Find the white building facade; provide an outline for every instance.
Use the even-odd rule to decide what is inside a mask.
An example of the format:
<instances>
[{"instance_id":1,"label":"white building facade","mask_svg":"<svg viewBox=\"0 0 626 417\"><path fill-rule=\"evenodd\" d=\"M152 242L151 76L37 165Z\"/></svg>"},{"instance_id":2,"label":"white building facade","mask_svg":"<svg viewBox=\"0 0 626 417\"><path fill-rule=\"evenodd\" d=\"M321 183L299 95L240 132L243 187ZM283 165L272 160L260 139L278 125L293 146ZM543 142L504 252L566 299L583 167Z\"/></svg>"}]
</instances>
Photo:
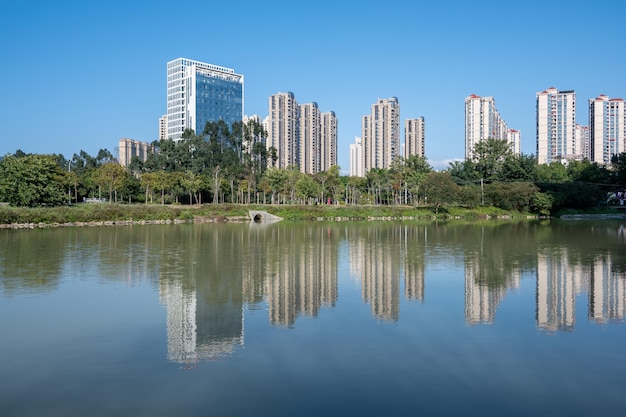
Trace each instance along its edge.
<instances>
[{"instance_id":1,"label":"white building facade","mask_svg":"<svg viewBox=\"0 0 626 417\"><path fill-rule=\"evenodd\" d=\"M269 113L266 124L266 128L268 135L266 143L268 150L272 147L276 149L278 158L275 164L269 165L278 168L286 168L291 165L296 165L303 174L314 174L327 170L332 166L337 164L337 118L334 112L320 112L317 103L298 104L292 92L275 94L269 97Z\"/></svg>"},{"instance_id":2,"label":"white building facade","mask_svg":"<svg viewBox=\"0 0 626 417\"><path fill-rule=\"evenodd\" d=\"M363 156L362 141L361 137L355 137L355 142L352 144L350 144L350 176L364 177L365 175L364 171Z\"/></svg>"},{"instance_id":3,"label":"white building facade","mask_svg":"<svg viewBox=\"0 0 626 417\"><path fill-rule=\"evenodd\" d=\"M320 166L319 168L321 172L327 171L332 166L337 165L337 151L338 129L338 123L336 115L334 111L322 112L320 120L321 127L320 160Z\"/></svg>"},{"instance_id":4,"label":"white building facade","mask_svg":"<svg viewBox=\"0 0 626 417\"><path fill-rule=\"evenodd\" d=\"M626 151L626 120L624 99L616 98L612 99L605 95L601 95L596 98L589 100L589 126L591 157L591 161L603 165L610 165L612 156Z\"/></svg>"},{"instance_id":5,"label":"white building facade","mask_svg":"<svg viewBox=\"0 0 626 417\"><path fill-rule=\"evenodd\" d=\"M423 116L418 118L410 119L405 119L405 137L403 151L403 157L407 158L412 155L416 155L421 157L425 157L425 121Z\"/></svg>"},{"instance_id":6,"label":"white building facade","mask_svg":"<svg viewBox=\"0 0 626 417\"><path fill-rule=\"evenodd\" d=\"M591 146L590 133L589 126L584 126L576 123L575 130L575 139L576 145L581 151L581 155L582 159L586 159L591 160Z\"/></svg>"},{"instance_id":7,"label":"white building facade","mask_svg":"<svg viewBox=\"0 0 626 417\"><path fill-rule=\"evenodd\" d=\"M576 109L576 96L574 90L560 91L553 87L536 94L537 149L536 153L538 164L548 164L552 162L565 162L569 160L582 160L582 149L577 149L575 135L576 123L575 119Z\"/></svg>"},{"instance_id":8,"label":"white building facade","mask_svg":"<svg viewBox=\"0 0 626 417\"><path fill-rule=\"evenodd\" d=\"M243 75L237 74L232 69L185 58L178 58L167 63L167 139L179 140L186 129L192 129L197 134L201 134L207 122L225 121L230 128L233 122L242 121L243 111L243 103L244 79Z\"/></svg>"},{"instance_id":9,"label":"white building facade","mask_svg":"<svg viewBox=\"0 0 626 417\"><path fill-rule=\"evenodd\" d=\"M474 147L479 143L490 138L500 140L508 141L514 153L517 148L519 154L519 136L513 133L520 131L511 131L508 127L506 122L502 119L495 105L495 99L492 97L483 97L473 94L465 98L465 159L472 159ZM518 139L518 143L510 142Z\"/></svg>"},{"instance_id":10,"label":"white building facade","mask_svg":"<svg viewBox=\"0 0 626 417\"><path fill-rule=\"evenodd\" d=\"M376 103L371 106L371 114L362 117L362 148L363 152L364 174L373 168L378 168L387 169L391 167L392 162L400 156L400 108L398 100L395 96L388 99L379 99Z\"/></svg>"},{"instance_id":11,"label":"white building facade","mask_svg":"<svg viewBox=\"0 0 626 417\"><path fill-rule=\"evenodd\" d=\"M291 165L297 165L299 161L299 107L297 102L293 93L289 92L285 93L280 92L269 97L269 110L267 128L268 137L266 143L268 150L272 147L275 148L278 157L275 163L270 162L270 166L277 168L286 168Z\"/></svg>"},{"instance_id":12,"label":"white building facade","mask_svg":"<svg viewBox=\"0 0 626 417\"><path fill-rule=\"evenodd\" d=\"M507 132L507 141L511 147L511 151L516 155L520 155L521 153L521 132L518 130L512 129L508 129Z\"/></svg>"},{"instance_id":13,"label":"white building facade","mask_svg":"<svg viewBox=\"0 0 626 417\"><path fill-rule=\"evenodd\" d=\"M316 102L299 105L299 141L300 145L298 165L302 173L319 173L320 167L321 126L320 119L320 111Z\"/></svg>"}]
</instances>

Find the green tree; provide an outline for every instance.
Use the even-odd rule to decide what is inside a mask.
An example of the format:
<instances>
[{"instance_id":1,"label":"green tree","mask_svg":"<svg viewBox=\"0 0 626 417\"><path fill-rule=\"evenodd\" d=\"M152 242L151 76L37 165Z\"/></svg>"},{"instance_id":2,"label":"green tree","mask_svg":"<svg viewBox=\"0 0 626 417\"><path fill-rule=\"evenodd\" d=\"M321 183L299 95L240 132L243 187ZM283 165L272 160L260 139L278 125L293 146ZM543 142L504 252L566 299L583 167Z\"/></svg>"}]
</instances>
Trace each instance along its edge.
<instances>
[{"instance_id":1,"label":"green tree","mask_svg":"<svg viewBox=\"0 0 626 417\"><path fill-rule=\"evenodd\" d=\"M271 192L271 204L275 204L276 200L276 195L282 191L287 183L288 179L288 174L286 170L272 167L265 171L264 178L267 183L268 188ZM279 198L280 201L280 195Z\"/></svg>"},{"instance_id":2,"label":"green tree","mask_svg":"<svg viewBox=\"0 0 626 417\"><path fill-rule=\"evenodd\" d=\"M450 163L447 170L451 176L452 179L459 185L475 183L479 183L482 178L481 175L476 168L476 164L471 160L470 159L463 161L454 161Z\"/></svg>"},{"instance_id":3,"label":"green tree","mask_svg":"<svg viewBox=\"0 0 626 417\"><path fill-rule=\"evenodd\" d=\"M499 176L501 181L519 181L534 182L536 179L537 159L532 155L515 155L511 154L505 158L504 162L501 167L500 175Z\"/></svg>"},{"instance_id":4,"label":"green tree","mask_svg":"<svg viewBox=\"0 0 626 417\"><path fill-rule=\"evenodd\" d=\"M98 167L94 172L93 179L96 185L108 192L109 198L109 202L117 201L117 192L123 185L129 175L129 171L116 162L107 162Z\"/></svg>"},{"instance_id":5,"label":"green tree","mask_svg":"<svg viewBox=\"0 0 626 417\"><path fill-rule=\"evenodd\" d=\"M553 207L554 200L551 194L538 192L533 195L530 205L530 208L532 212L545 216L550 214Z\"/></svg>"},{"instance_id":6,"label":"green tree","mask_svg":"<svg viewBox=\"0 0 626 417\"><path fill-rule=\"evenodd\" d=\"M485 192L487 200L491 205L507 210L515 210L519 212L524 212L528 211L533 200L534 195L538 193L539 189L534 184L526 182L514 182L508 183L500 182L496 182L485 186Z\"/></svg>"},{"instance_id":7,"label":"green tree","mask_svg":"<svg viewBox=\"0 0 626 417\"><path fill-rule=\"evenodd\" d=\"M320 186L310 175L302 175L295 184L297 197L301 199L307 204L318 195Z\"/></svg>"},{"instance_id":8,"label":"green tree","mask_svg":"<svg viewBox=\"0 0 626 417\"><path fill-rule=\"evenodd\" d=\"M481 178L487 181L502 180L502 170L506 160L513 155L509 143L505 140L500 140L492 138L487 139L479 142L474 146L472 159L475 163L475 168L479 173Z\"/></svg>"},{"instance_id":9,"label":"green tree","mask_svg":"<svg viewBox=\"0 0 626 417\"><path fill-rule=\"evenodd\" d=\"M542 183L561 183L566 182L570 180L566 167L562 163L558 162L553 162L549 164L539 164L536 169L536 176L537 182Z\"/></svg>"},{"instance_id":10,"label":"green tree","mask_svg":"<svg viewBox=\"0 0 626 417\"><path fill-rule=\"evenodd\" d=\"M365 178L356 176L351 176L347 178L347 185L348 189L347 202L353 204L359 204L361 195L366 189L367 183Z\"/></svg>"},{"instance_id":11,"label":"green tree","mask_svg":"<svg viewBox=\"0 0 626 417\"><path fill-rule=\"evenodd\" d=\"M424 191L426 202L435 208L435 213L438 214L440 208L446 205L451 204L457 200L460 188L452 179L448 172L431 172L427 174L422 183L422 187Z\"/></svg>"},{"instance_id":12,"label":"green tree","mask_svg":"<svg viewBox=\"0 0 626 417\"><path fill-rule=\"evenodd\" d=\"M412 155L403 160L403 168L406 185L411 202L416 206L419 204L419 196L420 186L422 182L431 171L432 173L432 168L425 158L417 155Z\"/></svg>"},{"instance_id":13,"label":"green tree","mask_svg":"<svg viewBox=\"0 0 626 417\"><path fill-rule=\"evenodd\" d=\"M57 165L55 155L26 155L22 157L8 156L4 157L0 163L0 198L14 206L26 206L30 207L43 206L54 206L63 204L66 200L66 179L64 171Z\"/></svg>"},{"instance_id":14,"label":"green tree","mask_svg":"<svg viewBox=\"0 0 626 417\"><path fill-rule=\"evenodd\" d=\"M201 203L200 191L203 185L203 180L201 176L191 171L186 171L183 175L181 179L181 185L183 189L189 196L189 200L190 204L194 204L194 198L197 205Z\"/></svg>"},{"instance_id":15,"label":"green tree","mask_svg":"<svg viewBox=\"0 0 626 417\"><path fill-rule=\"evenodd\" d=\"M613 155L611 159L612 171L612 182L622 187L622 188L626 188L626 152L624 152L619 154Z\"/></svg>"},{"instance_id":16,"label":"green tree","mask_svg":"<svg viewBox=\"0 0 626 417\"><path fill-rule=\"evenodd\" d=\"M604 167L595 162L592 162L587 159L580 161L569 161L567 167L568 176L570 180L606 185L610 183L611 179L611 172Z\"/></svg>"}]
</instances>

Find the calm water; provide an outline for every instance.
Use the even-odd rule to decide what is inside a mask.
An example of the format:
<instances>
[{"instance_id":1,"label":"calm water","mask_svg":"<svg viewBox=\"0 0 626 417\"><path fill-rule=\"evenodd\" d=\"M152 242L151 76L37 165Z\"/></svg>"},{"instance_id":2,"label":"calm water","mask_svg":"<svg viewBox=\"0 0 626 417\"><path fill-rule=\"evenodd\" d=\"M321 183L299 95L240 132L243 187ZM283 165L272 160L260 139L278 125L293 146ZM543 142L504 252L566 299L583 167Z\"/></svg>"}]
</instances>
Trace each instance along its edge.
<instances>
[{"instance_id":1,"label":"calm water","mask_svg":"<svg viewBox=\"0 0 626 417\"><path fill-rule=\"evenodd\" d=\"M626 407L626 222L548 222L453 224L384 223L234 224L144 226L0 231L0 416L251 416L414 415L583 416L624 415Z\"/></svg>"}]
</instances>

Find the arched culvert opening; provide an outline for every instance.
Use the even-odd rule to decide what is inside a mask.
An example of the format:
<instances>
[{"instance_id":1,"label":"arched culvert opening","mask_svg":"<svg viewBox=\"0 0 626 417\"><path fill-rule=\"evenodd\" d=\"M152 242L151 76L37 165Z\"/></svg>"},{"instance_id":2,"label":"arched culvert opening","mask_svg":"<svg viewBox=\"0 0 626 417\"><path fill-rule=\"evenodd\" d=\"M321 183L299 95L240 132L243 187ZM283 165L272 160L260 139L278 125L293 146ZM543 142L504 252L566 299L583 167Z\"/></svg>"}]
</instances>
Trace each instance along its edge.
<instances>
[{"instance_id":1,"label":"arched culvert opening","mask_svg":"<svg viewBox=\"0 0 626 417\"><path fill-rule=\"evenodd\" d=\"M261 214L256 214L253 219L255 223L261 223L263 219Z\"/></svg>"}]
</instances>

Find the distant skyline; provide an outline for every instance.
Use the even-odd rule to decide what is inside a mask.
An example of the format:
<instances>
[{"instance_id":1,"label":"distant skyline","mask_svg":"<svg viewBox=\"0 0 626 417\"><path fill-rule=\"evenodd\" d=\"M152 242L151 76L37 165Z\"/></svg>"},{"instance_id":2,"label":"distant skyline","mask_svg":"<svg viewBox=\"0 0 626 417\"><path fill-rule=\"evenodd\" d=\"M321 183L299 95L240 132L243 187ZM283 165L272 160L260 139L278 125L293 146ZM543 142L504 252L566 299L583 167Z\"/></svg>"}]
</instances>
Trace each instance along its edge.
<instances>
[{"instance_id":1,"label":"distant skyline","mask_svg":"<svg viewBox=\"0 0 626 417\"><path fill-rule=\"evenodd\" d=\"M536 93L552 87L562 90L575 90L577 100L576 123L588 125L588 100L604 94L613 98L626 98L626 87L621 70L625 67L623 18L626 14L626 3L599 4L580 1L471 2L384 2L362 1L357 4L323 0L307 3L280 1L254 2L243 0L233 4L196 1L178 2L174 13L172 3L157 0L150 3L112 0L98 3L62 0L54 2L25 1L5 4L0 20L3 63L0 67L0 122L2 129L0 156L20 150L29 153L61 153L67 158L83 150L94 156L101 147L114 152L121 137L150 142L158 138L158 120L166 111L166 62L184 57L234 69L236 73L244 75L244 115L268 116L268 97L279 92L293 92L299 103L315 102L326 111L334 111L338 120L338 163L343 174L349 173L349 147L361 133L361 119L378 99L397 97L400 107L400 122L423 116L425 120L425 155L435 168L446 168L449 161L464 159L464 99L471 94L494 97L498 110L510 127L521 131L521 151L525 154L536 154Z\"/></svg>"}]
</instances>

